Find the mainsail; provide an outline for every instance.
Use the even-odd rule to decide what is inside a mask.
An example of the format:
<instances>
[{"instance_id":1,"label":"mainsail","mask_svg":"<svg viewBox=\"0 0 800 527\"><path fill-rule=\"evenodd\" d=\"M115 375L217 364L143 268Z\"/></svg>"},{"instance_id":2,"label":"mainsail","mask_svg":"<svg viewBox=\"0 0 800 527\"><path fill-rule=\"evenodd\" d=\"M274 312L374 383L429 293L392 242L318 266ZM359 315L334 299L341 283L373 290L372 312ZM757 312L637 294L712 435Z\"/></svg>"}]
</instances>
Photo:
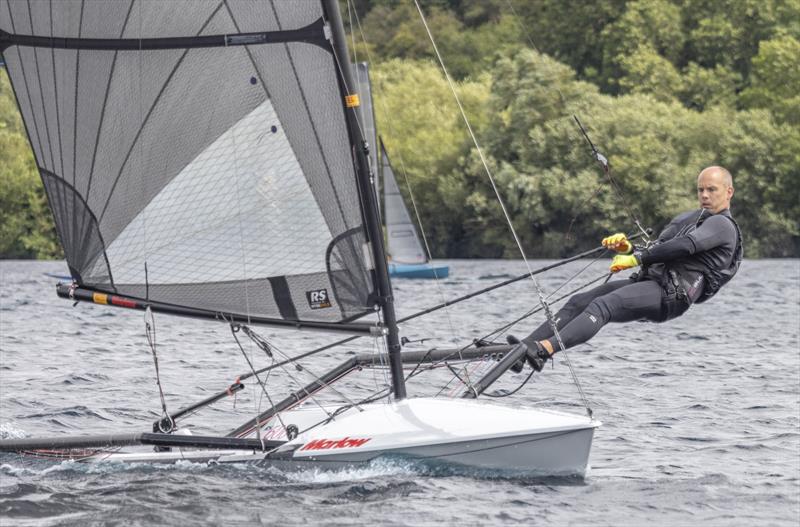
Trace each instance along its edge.
<instances>
[{"instance_id":1,"label":"mainsail","mask_svg":"<svg viewBox=\"0 0 800 527\"><path fill-rule=\"evenodd\" d=\"M384 192L384 213L387 235L387 250L393 262L407 264L422 264L428 261L414 225L402 197L385 147L381 140L381 171L383 176Z\"/></svg>"},{"instance_id":2,"label":"mainsail","mask_svg":"<svg viewBox=\"0 0 800 527\"><path fill-rule=\"evenodd\" d=\"M22 2L0 0L0 44L73 279L80 285L98 291L216 313L297 321L346 322L373 311L377 289L345 112L342 82L319 0L245 2L208 0L86 2L81 0Z\"/></svg>"}]
</instances>

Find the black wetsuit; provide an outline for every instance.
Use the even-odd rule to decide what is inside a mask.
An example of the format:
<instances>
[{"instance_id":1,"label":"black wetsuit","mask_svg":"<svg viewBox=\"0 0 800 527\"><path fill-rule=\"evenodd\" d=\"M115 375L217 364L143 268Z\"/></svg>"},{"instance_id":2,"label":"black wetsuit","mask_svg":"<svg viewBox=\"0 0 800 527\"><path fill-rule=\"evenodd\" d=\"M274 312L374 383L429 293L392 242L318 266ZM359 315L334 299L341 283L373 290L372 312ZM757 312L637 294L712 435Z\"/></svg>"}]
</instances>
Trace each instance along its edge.
<instances>
[{"instance_id":1,"label":"black wetsuit","mask_svg":"<svg viewBox=\"0 0 800 527\"><path fill-rule=\"evenodd\" d=\"M631 278L609 282L584 293L574 295L554 317L565 349L590 340L607 322L627 322L642 319L655 322L662 322L681 315L695 302L703 302L715 294L737 271L742 258L742 243L740 230L727 208L716 215L702 209L684 213L674 218L661 233L656 243L648 249L636 252L643 269ZM523 340L530 350L536 350L536 341L548 339L556 352L560 349L549 322L545 322Z\"/></svg>"}]
</instances>

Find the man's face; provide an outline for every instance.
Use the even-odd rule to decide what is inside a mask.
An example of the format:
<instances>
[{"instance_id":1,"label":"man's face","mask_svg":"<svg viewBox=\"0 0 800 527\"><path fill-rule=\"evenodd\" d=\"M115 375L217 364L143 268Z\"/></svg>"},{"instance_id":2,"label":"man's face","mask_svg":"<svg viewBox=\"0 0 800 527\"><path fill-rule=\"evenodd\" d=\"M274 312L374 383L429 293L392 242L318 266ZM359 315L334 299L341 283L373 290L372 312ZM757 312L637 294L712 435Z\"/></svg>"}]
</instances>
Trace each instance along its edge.
<instances>
[{"instance_id":1,"label":"man's face","mask_svg":"<svg viewBox=\"0 0 800 527\"><path fill-rule=\"evenodd\" d=\"M731 198L733 194L733 188L728 183L724 175L720 171L706 170L698 175L697 186L698 198L700 206L715 214L729 207Z\"/></svg>"}]
</instances>

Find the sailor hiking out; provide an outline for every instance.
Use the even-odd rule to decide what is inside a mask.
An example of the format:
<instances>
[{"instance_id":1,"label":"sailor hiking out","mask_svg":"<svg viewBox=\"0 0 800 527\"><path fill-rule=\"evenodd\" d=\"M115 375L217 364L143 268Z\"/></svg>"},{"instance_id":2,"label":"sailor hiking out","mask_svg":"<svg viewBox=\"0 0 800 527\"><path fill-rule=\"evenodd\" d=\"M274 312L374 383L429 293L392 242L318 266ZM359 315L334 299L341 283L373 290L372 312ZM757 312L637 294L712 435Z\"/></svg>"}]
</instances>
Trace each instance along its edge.
<instances>
[{"instance_id":1,"label":"sailor hiking out","mask_svg":"<svg viewBox=\"0 0 800 527\"><path fill-rule=\"evenodd\" d=\"M602 239L603 246L618 253L609 267L612 273L641 266L640 270L628 279L612 281L571 297L563 308L556 313L554 320L565 349L589 341L607 322L628 322L638 320L664 322L682 315L692 304L706 301L734 276L741 262L743 253L741 232L730 212L730 204L734 191L731 173L722 167L712 166L701 171L697 180L697 190L700 209L686 212L675 217L660 234L657 241L648 248L637 248L622 234L615 234ZM527 347L526 359L534 370L541 371L545 363L560 347L549 320L545 322L520 342ZM524 362L520 361L511 368L518 373L524 368ZM508 339L513 345L521 341L510 334Z\"/></svg>"}]
</instances>

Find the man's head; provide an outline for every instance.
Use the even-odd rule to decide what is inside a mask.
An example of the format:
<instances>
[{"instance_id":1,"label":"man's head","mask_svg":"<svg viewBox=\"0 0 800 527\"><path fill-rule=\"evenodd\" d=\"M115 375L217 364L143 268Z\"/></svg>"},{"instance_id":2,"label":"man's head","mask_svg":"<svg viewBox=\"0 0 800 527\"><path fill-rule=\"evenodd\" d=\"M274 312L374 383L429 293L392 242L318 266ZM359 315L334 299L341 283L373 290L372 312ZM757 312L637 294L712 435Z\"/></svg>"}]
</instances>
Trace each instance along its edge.
<instances>
[{"instance_id":1,"label":"man's head","mask_svg":"<svg viewBox=\"0 0 800 527\"><path fill-rule=\"evenodd\" d=\"M708 210L714 214L718 213L725 209L730 207L730 202L734 192L732 177L730 173L725 168L718 166L711 166L701 171L697 180L697 185L698 199L701 207Z\"/></svg>"}]
</instances>

